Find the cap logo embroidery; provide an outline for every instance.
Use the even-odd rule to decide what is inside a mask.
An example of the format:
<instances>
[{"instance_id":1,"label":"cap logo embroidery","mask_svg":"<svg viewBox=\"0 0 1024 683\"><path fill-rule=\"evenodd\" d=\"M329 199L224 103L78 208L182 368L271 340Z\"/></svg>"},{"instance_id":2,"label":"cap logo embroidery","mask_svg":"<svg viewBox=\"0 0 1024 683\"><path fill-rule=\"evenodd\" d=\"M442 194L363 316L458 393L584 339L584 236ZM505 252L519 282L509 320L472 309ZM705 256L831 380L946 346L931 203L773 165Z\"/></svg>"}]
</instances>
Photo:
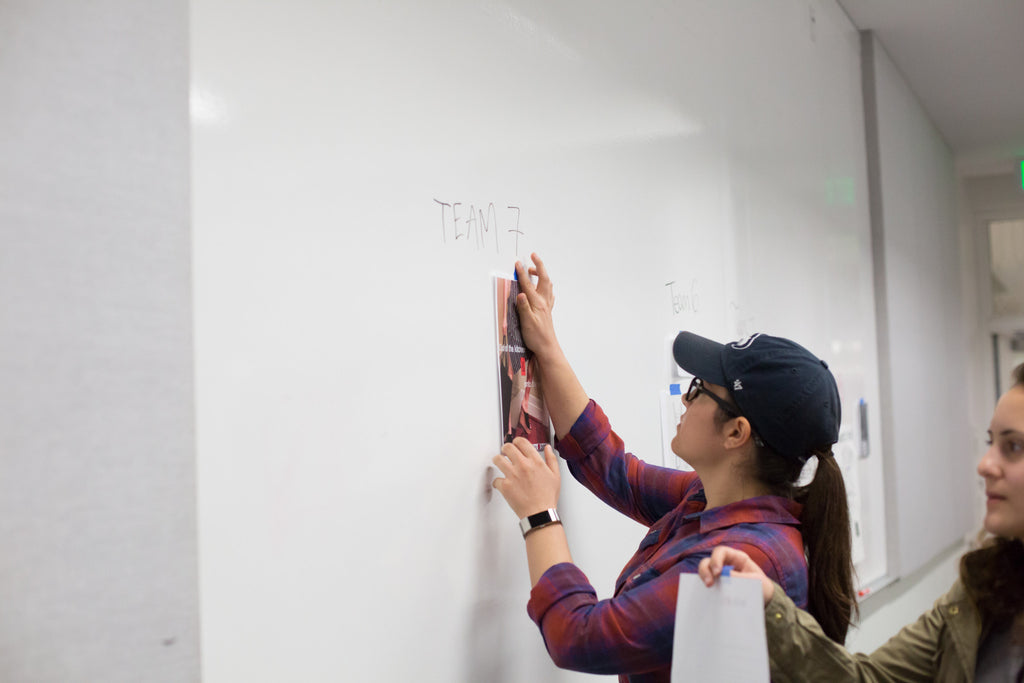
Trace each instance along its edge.
<instances>
[{"instance_id":1,"label":"cap logo embroidery","mask_svg":"<svg viewBox=\"0 0 1024 683\"><path fill-rule=\"evenodd\" d=\"M735 379L733 383L733 389L734 391L738 391L743 389L741 382L739 379Z\"/></svg>"},{"instance_id":2,"label":"cap logo embroidery","mask_svg":"<svg viewBox=\"0 0 1024 683\"><path fill-rule=\"evenodd\" d=\"M761 336L761 333L754 333L745 338L728 345L731 347L738 350L742 350L748 348L757 337Z\"/></svg>"}]
</instances>

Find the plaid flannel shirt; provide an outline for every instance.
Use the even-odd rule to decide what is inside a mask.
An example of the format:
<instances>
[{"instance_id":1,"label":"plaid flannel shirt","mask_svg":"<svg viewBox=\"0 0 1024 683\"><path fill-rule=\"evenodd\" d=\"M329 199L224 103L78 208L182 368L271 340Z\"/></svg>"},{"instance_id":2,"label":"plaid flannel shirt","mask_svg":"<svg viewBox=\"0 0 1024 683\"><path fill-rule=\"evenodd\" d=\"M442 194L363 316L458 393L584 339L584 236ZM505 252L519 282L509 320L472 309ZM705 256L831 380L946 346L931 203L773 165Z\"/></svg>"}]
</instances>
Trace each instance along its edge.
<instances>
[{"instance_id":1,"label":"plaid flannel shirt","mask_svg":"<svg viewBox=\"0 0 1024 683\"><path fill-rule=\"evenodd\" d=\"M606 415L592 400L567 435L556 444L574 477L609 505L649 528L647 533L618 578L613 598L600 600L585 574L573 564L563 563L549 568L532 590L527 612L540 628L549 654L559 667L599 674L619 674L620 681L640 682L669 681L679 576L680 572L696 573L700 561L721 543L744 550L801 607L807 607L807 570L798 518L802 507L793 501L775 496L759 496L706 511L703 485L695 473L653 466L626 452L622 441L611 429Z\"/></svg>"}]
</instances>

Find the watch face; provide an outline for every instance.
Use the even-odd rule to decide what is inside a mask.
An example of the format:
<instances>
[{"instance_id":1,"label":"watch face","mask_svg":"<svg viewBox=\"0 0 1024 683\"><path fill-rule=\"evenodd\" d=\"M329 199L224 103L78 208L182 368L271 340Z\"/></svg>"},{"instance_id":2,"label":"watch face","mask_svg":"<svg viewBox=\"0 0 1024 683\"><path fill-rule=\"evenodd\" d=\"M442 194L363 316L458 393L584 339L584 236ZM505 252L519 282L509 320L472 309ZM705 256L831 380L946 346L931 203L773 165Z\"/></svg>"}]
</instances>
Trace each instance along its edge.
<instances>
[{"instance_id":1,"label":"watch face","mask_svg":"<svg viewBox=\"0 0 1024 683\"><path fill-rule=\"evenodd\" d=\"M548 510L545 511L529 516L528 519L531 525L532 526L536 526L553 520Z\"/></svg>"},{"instance_id":2,"label":"watch face","mask_svg":"<svg viewBox=\"0 0 1024 683\"><path fill-rule=\"evenodd\" d=\"M556 510L550 509L525 517L519 522L524 535L531 530L545 526L560 521Z\"/></svg>"}]
</instances>

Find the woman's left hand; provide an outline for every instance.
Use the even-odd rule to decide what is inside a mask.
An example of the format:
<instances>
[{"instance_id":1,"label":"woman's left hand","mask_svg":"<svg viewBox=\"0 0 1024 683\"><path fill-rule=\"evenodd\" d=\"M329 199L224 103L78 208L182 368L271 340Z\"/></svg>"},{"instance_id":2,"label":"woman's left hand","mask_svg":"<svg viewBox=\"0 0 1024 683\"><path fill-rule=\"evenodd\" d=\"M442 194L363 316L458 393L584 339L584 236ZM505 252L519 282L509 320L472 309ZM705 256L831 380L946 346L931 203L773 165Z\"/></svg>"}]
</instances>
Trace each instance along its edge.
<instances>
[{"instance_id":1,"label":"woman's left hand","mask_svg":"<svg viewBox=\"0 0 1024 683\"><path fill-rule=\"evenodd\" d=\"M557 457L550 445L546 446L543 457L527 439L520 437L504 445L501 453L493 458L494 463L504 476L495 479L492 484L503 496L519 519L557 506L560 487L560 471Z\"/></svg>"},{"instance_id":2,"label":"woman's left hand","mask_svg":"<svg viewBox=\"0 0 1024 683\"><path fill-rule=\"evenodd\" d=\"M698 574L705 584L710 587L719 580L725 566L729 564L733 569L730 575L759 579L762 585L762 595L764 603L768 603L774 592L774 584L765 574L763 570L743 551L726 546L720 545L713 549L710 557L702 559L698 568Z\"/></svg>"}]
</instances>

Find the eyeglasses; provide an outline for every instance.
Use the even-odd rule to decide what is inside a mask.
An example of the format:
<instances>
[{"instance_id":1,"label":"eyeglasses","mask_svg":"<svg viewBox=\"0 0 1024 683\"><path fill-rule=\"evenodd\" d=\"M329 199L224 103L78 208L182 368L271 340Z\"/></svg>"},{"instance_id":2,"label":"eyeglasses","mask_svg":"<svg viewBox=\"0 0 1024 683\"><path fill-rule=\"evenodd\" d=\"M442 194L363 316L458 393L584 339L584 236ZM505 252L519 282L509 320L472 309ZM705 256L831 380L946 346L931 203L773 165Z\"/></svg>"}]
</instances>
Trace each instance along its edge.
<instances>
[{"instance_id":1,"label":"eyeglasses","mask_svg":"<svg viewBox=\"0 0 1024 683\"><path fill-rule=\"evenodd\" d=\"M691 382L685 396L685 400L689 403L695 400L699 395L703 394L709 397L713 400L729 415L733 418L740 417L741 415L737 407L733 406L709 390L704 384L703 380L695 377ZM765 443L756 433L752 433L753 440L758 447L765 447Z\"/></svg>"},{"instance_id":2,"label":"eyeglasses","mask_svg":"<svg viewBox=\"0 0 1024 683\"><path fill-rule=\"evenodd\" d=\"M709 390L704 384L703 380L695 377L691 382L685 396L687 403L694 401L698 396L702 394L706 395L716 402L720 408L721 408L732 417L739 417L740 413L736 407L730 404Z\"/></svg>"}]
</instances>

